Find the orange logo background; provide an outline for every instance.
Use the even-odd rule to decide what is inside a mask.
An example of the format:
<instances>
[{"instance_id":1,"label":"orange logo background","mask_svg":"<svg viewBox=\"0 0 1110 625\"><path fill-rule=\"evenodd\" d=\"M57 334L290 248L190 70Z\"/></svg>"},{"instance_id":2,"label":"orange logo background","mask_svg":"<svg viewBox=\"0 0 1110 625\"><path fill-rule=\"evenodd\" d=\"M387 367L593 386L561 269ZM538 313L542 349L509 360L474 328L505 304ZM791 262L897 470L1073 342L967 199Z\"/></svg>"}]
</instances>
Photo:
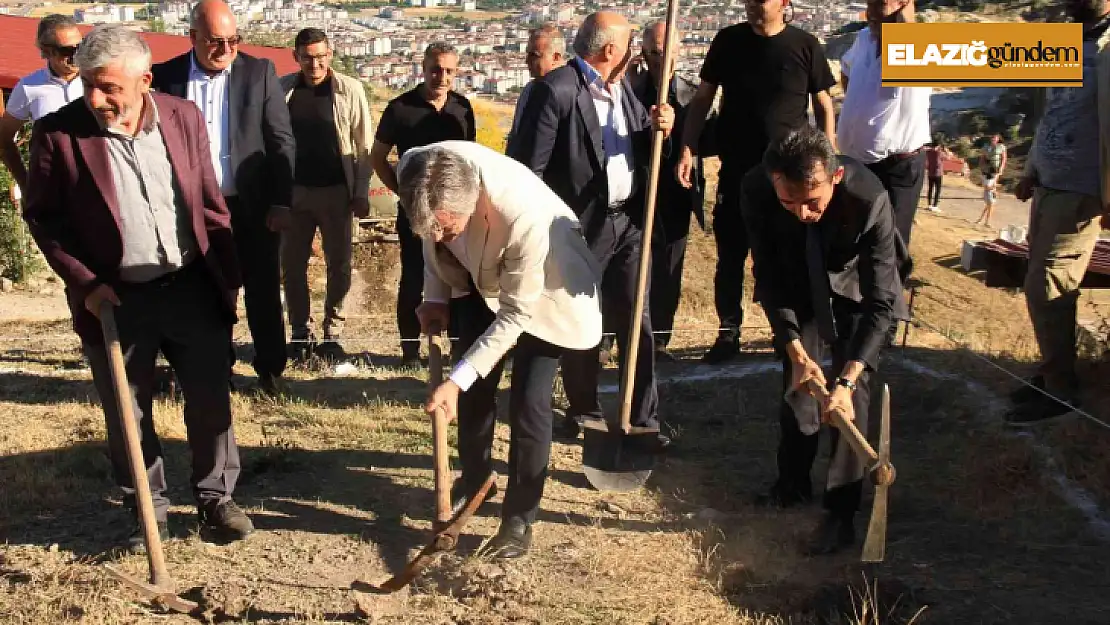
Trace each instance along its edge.
<instances>
[{"instance_id":1,"label":"orange logo background","mask_svg":"<svg viewBox=\"0 0 1110 625\"><path fill-rule=\"evenodd\" d=\"M1004 23L899 23L882 25L882 87L909 86L962 87L969 86L1082 86L1082 24Z\"/></svg>"}]
</instances>

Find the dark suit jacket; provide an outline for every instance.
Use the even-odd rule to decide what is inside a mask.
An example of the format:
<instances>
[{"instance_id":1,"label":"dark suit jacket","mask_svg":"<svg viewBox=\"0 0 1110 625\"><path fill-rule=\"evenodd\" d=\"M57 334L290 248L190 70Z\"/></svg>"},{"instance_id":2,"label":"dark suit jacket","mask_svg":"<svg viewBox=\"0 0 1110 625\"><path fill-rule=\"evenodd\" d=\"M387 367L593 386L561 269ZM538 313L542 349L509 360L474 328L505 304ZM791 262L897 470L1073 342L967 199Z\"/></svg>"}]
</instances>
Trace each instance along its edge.
<instances>
[{"instance_id":1,"label":"dark suit jacket","mask_svg":"<svg viewBox=\"0 0 1110 625\"><path fill-rule=\"evenodd\" d=\"M714 146L716 111L711 111L698 142L694 144L698 149L691 189L687 189L680 184L675 176L675 169L680 159L683 133L689 105L697 91L697 84L676 74L672 79L667 101L675 109L675 126L663 145L663 162L659 177L659 203L656 210L660 216L664 231L671 230L686 232L690 213L694 214L700 227L705 228L704 207L705 190L704 157L715 155ZM647 111L656 104L657 93L651 82L651 76L646 66L637 66L629 71L629 81L636 96Z\"/></svg>"},{"instance_id":2,"label":"dark suit jacket","mask_svg":"<svg viewBox=\"0 0 1110 625\"><path fill-rule=\"evenodd\" d=\"M123 251L116 194L105 135L84 100L77 100L36 122L32 133L28 186L23 217L48 263L65 284L75 330L83 340L98 345L103 339L99 321L85 309L84 299L97 285L119 283L118 270ZM231 231L229 214L216 182L204 119L194 104L163 94L151 93L159 112L161 131L182 203L190 213L190 223L209 274L224 294L228 323L236 321L235 306L241 279Z\"/></svg>"},{"instance_id":3,"label":"dark suit jacket","mask_svg":"<svg viewBox=\"0 0 1110 625\"><path fill-rule=\"evenodd\" d=\"M824 258L833 300L833 312L840 338L847 340L846 359L864 361L872 370L877 367L879 351L892 324L898 319L908 319L902 284L911 270L911 263L904 244L894 227L891 202L879 179L861 163L842 156L845 175L835 189L833 198L818 224L824 249ZM741 191L741 209L749 234L755 273L755 299L761 303L773 328L776 347L782 348L793 339L800 338L800 321L813 319L813 311L806 258L806 227L780 204L770 180L761 166L745 175Z\"/></svg>"},{"instance_id":4,"label":"dark suit jacket","mask_svg":"<svg viewBox=\"0 0 1110 625\"><path fill-rule=\"evenodd\" d=\"M239 51L231 66L228 81L228 106L231 159L231 168L240 200L253 211L263 211L274 205L291 207L295 150L288 109L273 63L267 59L259 59ZM153 88L159 91L187 99L191 51L153 66Z\"/></svg>"},{"instance_id":5,"label":"dark suit jacket","mask_svg":"<svg viewBox=\"0 0 1110 625\"><path fill-rule=\"evenodd\" d=\"M602 142L602 130L586 80L576 62L572 61L535 81L513 139L505 152L531 169L578 215L587 239L591 241L603 222L608 202L608 186ZM650 117L633 92L627 79L622 79L622 104L633 142L636 184L628 203L630 216L635 224L643 226L643 193L650 163L651 129Z\"/></svg>"}]
</instances>

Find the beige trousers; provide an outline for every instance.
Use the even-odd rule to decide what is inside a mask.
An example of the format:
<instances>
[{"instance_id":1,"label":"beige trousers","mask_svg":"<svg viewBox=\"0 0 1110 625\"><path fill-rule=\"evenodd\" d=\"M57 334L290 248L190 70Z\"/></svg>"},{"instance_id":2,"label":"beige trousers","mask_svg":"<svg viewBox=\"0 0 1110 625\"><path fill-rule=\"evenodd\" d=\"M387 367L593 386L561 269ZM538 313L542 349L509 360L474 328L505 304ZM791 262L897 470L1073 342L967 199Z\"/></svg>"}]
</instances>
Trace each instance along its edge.
<instances>
[{"instance_id":1,"label":"beige trousers","mask_svg":"<svg viewBox=\"0 0 1110 625\"><path fill-rule=\"evenodd\" d=\"M1027 305L1042 358L1041 372L1050 391L1070 395L1078 391L1078 379L1075 371L1077 306L1080 293L1079 286L1085 274L1100 232L1101 205L1098 198L1083 194L1038 187L1033 198L1028 237L1030 252L1030 260L1024 287Z\"/></svg>"},{"instance_id":2,"label":"beige trousers","mask_svg":"<svg viewBox=\"0 0 1110 625\"><path fill-rule=\"evenodd\" d=\"M293 189L292 225L282 236L282 263L287 311L294 340L309 338L312 320L310 293L307 275L308 263L316 230L320 230L326 266L326 289L324 305L323 335L325 339L338 339L342 331L344 302L351 286L353 217L349 205L349 194L346 185L323 187L308 187L297 185Z\"/></svg>"}]
</instances>

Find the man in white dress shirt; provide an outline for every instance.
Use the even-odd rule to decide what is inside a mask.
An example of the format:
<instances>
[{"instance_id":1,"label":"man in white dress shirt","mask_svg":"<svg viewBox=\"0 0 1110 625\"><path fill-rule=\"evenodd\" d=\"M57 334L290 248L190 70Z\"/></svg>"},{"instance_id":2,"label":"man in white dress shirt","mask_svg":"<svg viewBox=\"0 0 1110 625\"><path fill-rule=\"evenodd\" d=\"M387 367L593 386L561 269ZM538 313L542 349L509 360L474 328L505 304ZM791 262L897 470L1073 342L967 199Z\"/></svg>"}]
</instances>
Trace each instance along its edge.
<instances>
[{"instance_id":1,"label":"man in white dress shirt","mask_svg":"<svg viewBox=\"0 0 1110 625\"><path fill-rule=\"evenodd\" d=\"M602 336L599 297L600 269L585 240L575 213L541 180L517 161L471 141L444 141L408 150L398 165L399 194L414 233L422 239L425 264L424 302L416 309L424 334L448 330L458 338L451 353L455 365L449 379L432 391L425 408L430 413L439 408L459 419L459 452L463 475L451 491L455 510L481 487L491 470L491 454L496 417L495 400L504 358L515 344L509 411L510 425L509 476L500 530L485 550L495 558L517 558L528 552L547 473L552 433L552 389L561 354L594 348Z\"/></svg>"},{"instance_id":2,"label":"man in white dress shirt","mask_svg":"<svg viewBox=\"0 0 1110 625\"><path fill-rule=\"evenodd\" d=\"M46 66L20 80L13 89L0 122L0 155L18 186L26 189L27 171L16 144L16 136L28 121L35 121L82 97L83 87L74 58L82 37L73 17L54 14L40 20L35 40Z\"/></svg>"},{"instance_id":3,"label":"man in white dress shirt","mask_svg":"<svg viewBox=\"0 0 1110 625\"><path fill-rule=\"evenodd\" d=\"M532 81L526 84L519 95L514 114L513 123L507 141L511 141L513 134L517 131L518 121L527 103L528 96L535 81L541 79L549 72L565 64L566 60L566 42L563 34L556 24L548 23L531 31L526 48L526 61Z\"/></svg>"},{"instance_id":4,"label":"man in white dress shirt","mask_svg":"<svg viewBox=\"0 0 1110 625\"><path fill-rule=\"evenodd\" d=\"M905 244L909 245L912 226L925 177L926 145L931 142L929 112L931 87L881 87L881 33L882 23L914 22L914 0L868 0L867 9L868 28L860 31L853 45L841 60L842 83L845 94L836 134L841 152L863 163L879 177L892 202L896 229Z\"/></svg>"}]
</instances>

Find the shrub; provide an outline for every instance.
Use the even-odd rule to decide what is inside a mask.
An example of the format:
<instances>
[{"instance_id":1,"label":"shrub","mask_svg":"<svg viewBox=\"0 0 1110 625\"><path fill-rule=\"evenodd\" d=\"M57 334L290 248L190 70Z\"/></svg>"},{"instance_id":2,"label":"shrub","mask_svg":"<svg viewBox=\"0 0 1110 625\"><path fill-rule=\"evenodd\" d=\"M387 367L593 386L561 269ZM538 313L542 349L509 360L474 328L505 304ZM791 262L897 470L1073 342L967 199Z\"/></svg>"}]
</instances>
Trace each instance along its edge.
<instances>
[{"instance_id":1,"label":"shrub","mask_svg":"<svg viewBox=\"0 0 1110 625\"><path fill-rule=\"evenodd\" d=\"M6 169L0 168L0 232L0 276L18 282L24 282L46 267L38 250L23 221L19 209L12 201L10 192L13 182Z\"/></svg>"}]
</instances>

